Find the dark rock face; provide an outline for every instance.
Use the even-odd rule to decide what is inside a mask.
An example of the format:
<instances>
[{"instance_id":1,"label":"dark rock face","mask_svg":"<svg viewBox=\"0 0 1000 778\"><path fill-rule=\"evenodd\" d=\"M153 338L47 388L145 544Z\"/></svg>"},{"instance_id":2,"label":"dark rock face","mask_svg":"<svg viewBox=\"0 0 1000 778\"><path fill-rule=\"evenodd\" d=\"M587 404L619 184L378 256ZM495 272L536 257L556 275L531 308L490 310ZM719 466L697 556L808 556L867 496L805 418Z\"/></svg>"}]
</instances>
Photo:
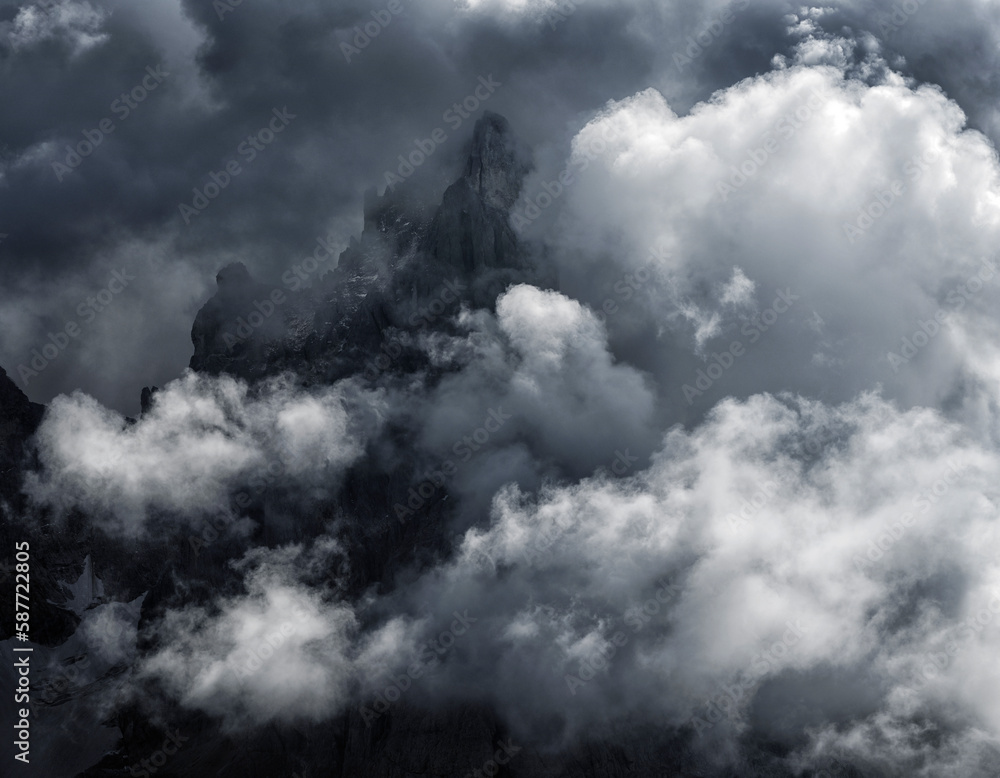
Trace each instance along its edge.
<instances>
[{"instance_id":1,"label":"dark rock face","mask_svg":"<svg viewBox=\"0 0 1000 778\"><path fill-rule=\"evenodd\" d=\"M509 221L509 212L519 195L524 178L530 169L527 153L514 138L506 118L487 112L475 127L472 146L464 175L446 191L442 205L432 222L424 245L430 255L444 266L458 270L469 277L491 269L517 267L519 263L517 240Z\"/></svg>"},{"instance_id":2,"label":"dark rock face","mask_svg":"<svg viewBox=\"0 0 1000 778\"><path fill-rule=\"evenodd\" d=\"M505 217L506 213L492 208L476 190L470 179L462 178L446 191L442 205L430 228L425 246L430 254L446 267L455 269L465 275L470 275L490 269L510 266L516 262L517 240Z\"/></svg>"},{"instance_id":3,"label":"dark rock face","mask_svg":"<svg viewBox=\"0 0 1000 778\"><path fill-rule=\"evenodd\" d=\"M19 521L26 509L26 500L21 491L25 472L35 465L30 441L44 416L45 407L32 401L17 387L4 370L0 367L0 543L6 551L0 565L0 581L4 581L10 595L0 600L0 640L11 638L14 632L14 567L6 564L14 560L15 543L28 542L33 558L45 559L45 565L31 564L29 585L32 639L41 644L55 644L66 640L72 633L78 621L75 616L55 605L65 598L58 581L68 565L76 561L72 541L33 533Z\"/></svg>"},{"instance_id":4,"label":"dark rock face","mask_svg":"<svg viewBox=\"0 0 1000 778\"><path fill-rule=\"evenodd\" d=\"M44 412L44 406L31 402L14 383L4 370L0 367L0 494L6 501L15 499L19 491L24 458L26 454L26 443L34 433Z\"/></svg>"},{"instance_id":5,"label":"dark rock face","mask_svg":"<svg viewBox=\"0 0 1000 778\"><path fill-rule=\"evenodd\" d=\"M233 263L220 270L216 277L218 291L197 314L192 331L194 351L190 364L191 369L208 373L233 372L251 378L264 357L266 342L284 334L284 311L279 311L269 297L271 289L253 280L243 263ZM254 327L259 318L260 324Z\"/></svg>"},{"instance_id":6,"label":"dark rock face","mask_svg":"<svg viewBox=\"0 0 1000 778\"><path fill-rule=\"evenodd\" d=\"M36 430L44 413L44 406L31 402L27 397L14 383L4 370L0 367L0 517L0 539L6 552L3 558L5 562L13 559L14 543L25 540L12 519L23 512L24 504L21 487L30 456L29 440ZM0 640L13 634L14 612L14 599L12 594L0 603L0 617L3 621L0 627ZM12 571L5 566L2 573L2 580L13 581ZM11 583L6 589L12 593L14 587Z\"/></svg>"},{"instance_id":7,"label":"dark rock face","mask_svg":"<svg viewBox=\"0 0 1000 778\"><path fill-rule=\"evenodd\" d=\"M143 387L140 398L141 415L145 415L152 407L156 393L159 391L157 385L152 387Z\"/></svg>"},{"instance_id":8,"label":"dark rock face","mask_svg":"<svg viewBox=\"0 0 1000 778\"><path fill-rule=\"evenodd\" d=\"M198 313L192 331L194 350L190 365L193 370L215 374L223 372L251 380L286 370L308 374L312 380L331 381L362 370L377 353L389 330L429 326L413 316L431 301L453 297L442 293L447 288L464 290L461 299L452 301L430 326L439 326L464 303L472 307L491 307L508 284L531 279L533 272L523 255L509 218L530 165L528 152L513 135L506 118L487 112L476 124L463 175L446 190L441 204L429 217L409 198L404 184L379 196L373 189L364 194L364 233L341 254L334 267L314 270L309 288L299 289L297 283L269 287L253 279L241 262L227 266L217 275L218 292ZM398 365L413 368L405 357Z\"/></svg>"},{"instance_id":9,"label":"dark rock face","mask_svg":"<svg viewBox=\"0 0 1000 778\"><path fill-rule=\"evenodd\" d=\"M507 120L500 115L487 111L475 126L471 151L467 164L464 179L487 207L503 213L509 212L519 196L523 180L531 168L529 151L520 144L514 135Z\"/></svg>"}]
</instances>

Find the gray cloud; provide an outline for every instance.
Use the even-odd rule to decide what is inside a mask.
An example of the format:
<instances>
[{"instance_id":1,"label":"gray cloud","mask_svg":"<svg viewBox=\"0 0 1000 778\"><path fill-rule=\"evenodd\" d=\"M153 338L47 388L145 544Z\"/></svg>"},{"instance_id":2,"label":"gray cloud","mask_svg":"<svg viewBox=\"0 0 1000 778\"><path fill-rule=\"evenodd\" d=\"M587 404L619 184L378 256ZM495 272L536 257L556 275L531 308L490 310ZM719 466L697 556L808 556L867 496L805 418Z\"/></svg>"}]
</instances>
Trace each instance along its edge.
<instances>
[{"instance_id":1,"label":"gray cloud","mask_svg":"<svg viewBox=\"0 0 1000 778\"><path fill-rule=\"evenodd\" d=\"M277 471L285 485L309 500L323 499L335 492L345 469L362 455L366 438L377 429L379 398L346 383L313 392L300 391L286 379L278 379L250 393L246 384L228 377L212 378L190 373L156 393L152 408L133 425L82 393L57 398L51 405L36 437L37 452L46 467L29 478L25 490L36 505L55 508L60 515L78 506L110 533L137 536L213 516L231 517L249 506L232 501L239 488L260 480L271 481ZM367 408L359 414L347 411L355 402Z\"/></svg>"},{"instance_id":2,"label":"gray cloud","mask_svg":"<svg viewBox=\"0 0 1000 778\"><path fill-rule=\"evenodd\" d=\"M79 386L125 412L135 411L136 387L177 376L191 352L184 330L216 269L230 260L243 259L260 277L276 277L332 227L347 241L360 227L361 192L396 167L396 158L443 124L442 115L474 89L478 77L490 74L503 83L489 107L505 114L542 159L560 159L574 133L610 99L623 99L650 85L661 90L675 110L684 112L714 91L770 68L774 55L789 56L801 35L785 18L799 7L781 2L686 5L583 1L561 20L551 3L407 3L350 63L341 48L379 10L366 4L241 4L222 16L212 5L167 3L153 10L126 2L4 4L2 101L33 109L6 113L0 131L5 143L2 189L5 240L0 251L8 281L0 308L6 325L0 358L13 372L75 315L75 302L99 291L112 267L141 255L155 255L167 263L130 291L131 305L121 306L112 325L86 333L88 347L75 347L25 389L38 401ZM886 27L892 7L844 2L812 15L815 32L873 34L893 67L943 86L980 128L993 135L994 70L975 53L992 50L989 5L970 1L953 13L925 3L896 30ZM233 182L193 224L185 224L177 208L234 157L239 144L284 106L301 117ZM469 128L458 128L430 159L423 172L429 190L440 193L459 165ZM114 121L114 131L61 182L52 168L104 120ZM122 119L120 97L140 86L150 66L170 74ZM689 36L702 51L681 68L674 57L690 48ZM606 68L594 51L608 52L616 66ZM102 370L89 370L95 350L101 354ZM123 330L134 334L128 342L114 342Z\"/></svg>"},{"instance_id":3,"label":"gray cloud","mask_svg":"<svg viewBox=\"0 0 1000 778\"><path fill-rule=\"evenodd\" d=\"M994 750L992 647L1000 622L1000 592L995 561L979 540L996 524L990 496L1000 463L994 452L933 410L901 412L873 394L836 408L799 398L759 395L744 403L725 401L698 430L669 432L651 467L620 480L608 473L530 495L511 487L496 494L490 528L469 530L455 559L373 605L377 619L361 631L349 604L302 584L303 572L336 547L327 542L303 557L302 548L255 552L237 567L247 574L245 597L223 599L212 616L200 608L169 613L157 629L164 642L143 671L165 680L185 705L216 713L232 723L323 716L354 707L375 715L377 693L393 683L420 705L485 699L495 705L524 740L565 744L626 714L694 732L695 742L723 768L746 728L787 745L793 762L814 766L834 757L882 771L905 765L912 775L983 775L972 764ZM267 649L241 685L232 667L261 653L265 628L275 632L299 608L273 659ZM426 676L411 669L429 641L450 629L458 613L466 617ZM916 715L945 747L915 746L906 733ZM830 694L828 678L866 678L864 694ZM785 708L805 696L811 701L807 718L786 716Z\"/></svg>"},{"instance_id":4,"label":"gray cloud","mask_svg":"<svg viewBox=\"0 0 1000 778\"><path fill-rule=\"evenodd\" d=\"M233 732L358 712L405 673L412 704L490 703L523 741L561 748L632 718L686 734L712 770L730 771L748 737L774 744L788 769L817 769L839 759L878 774L990 775L1000 730L995 672L1000 576L990 540L996 536L998 227L995 8L977 0L941 5L841 2L810 9L784 2L628 3L447 2L390 5L242 3L223 15L209 4L165 4L151 16L124 2L0 6L0 100L33 107L0 118L5 145L0 167L1 257L8 281L0 298L0 358L36 399L53 398L34 445L42 465L26 484L31 504L65 518L78 508L104 534L153 542L215 516L247 530L236 495L280 460L282 485L263 513L292 525L298 545L249 548L225 575L228 586L196 601L167 598L136 634L149 642L137 675ZM345 245L361 228L361 191L384 182L419 141L445 134L407 185L414 197L433 204L458 173L474 120L455 111L485 78L500 83L487 99L534 149L534 167L514 208L514 227L554 285L511 285L490 310L472 310L393 337L427 362L407 373L400 365L325 387L301 387L292 376L257 385L181 372L190 351L189 326L219 265L243 260L265 284L276 281L325 234ZM392 575L351 568L353 548L327 522L332 516L363 534L384 527L441 545ZM90 614L80 633L107 662L130 658L132 613L106 605ZM70 174L53 169L106 117L115 128ZM240 146L286 107L295 116L251 161ZM394 517L357 498L357 485L413 498ZM113 106L161 65L167 75L123 118ZM121 415L152 380L165 385L150 410L130 426ZM212 181L220 191L188 224L179 209ZM410 668L444 634L454 640L418 680ZM468 614L474 626L458 634L455 614Z\"/></svg>"}]
</instances>

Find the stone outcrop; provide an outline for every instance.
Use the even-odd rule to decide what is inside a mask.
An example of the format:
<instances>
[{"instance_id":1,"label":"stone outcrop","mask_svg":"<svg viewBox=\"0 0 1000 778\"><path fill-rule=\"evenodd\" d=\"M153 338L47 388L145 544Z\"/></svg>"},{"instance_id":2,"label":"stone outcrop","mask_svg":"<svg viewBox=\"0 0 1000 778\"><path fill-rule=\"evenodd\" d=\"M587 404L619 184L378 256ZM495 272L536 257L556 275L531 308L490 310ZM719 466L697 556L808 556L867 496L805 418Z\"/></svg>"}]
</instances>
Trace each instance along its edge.
<instances>
[{"instance_id":1,"label":"stone outcrop","mask_svg":"<svg viewBox=\"0 0 1000 778\"><path fill-rule=\"evenodd\" d=\"M8 500L14 499L18 493L26 450L25 445L37 427L44 411L44 406L31 402L1 367L0 369L0 496Z\"/></svg>"}]
</instances>

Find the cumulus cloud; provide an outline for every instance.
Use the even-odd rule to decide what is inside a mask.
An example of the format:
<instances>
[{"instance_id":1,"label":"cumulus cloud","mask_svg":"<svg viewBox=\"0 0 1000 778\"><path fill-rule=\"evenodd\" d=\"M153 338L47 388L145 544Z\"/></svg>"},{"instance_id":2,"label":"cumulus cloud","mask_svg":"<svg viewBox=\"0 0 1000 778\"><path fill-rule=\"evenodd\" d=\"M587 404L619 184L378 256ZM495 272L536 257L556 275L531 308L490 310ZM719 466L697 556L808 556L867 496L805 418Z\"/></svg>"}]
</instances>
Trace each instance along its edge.
<instances>
[{"instance_id":1,"label":"cumulus cloud","mask_svg":"<svg viewBox=\"0 0 1000 778\"><path fill-rule=\"evenodd\" d=\"M659 437L654 425L655 393L647 374L615 359L608 346L606 328L590 309L557 292L519 283L498 297L495 315L486 311L464 312L454 321L459 333L422 333L414 343L428 355L434 370L444 370L440 378L423 382L387 380L387 403L397 420L413 432L415 449L400 452L403 457L418 457L417 477L424 479L419 489L435 490L444 485L459 498L464 523L484 521L492 495L504 484L513 481L533 490L546 478L579 478L599 468L634 467L656 447ZM414 505L397 507L400 519L413 514Z\"/></svg>"},{"instance_id":2,"label":"cumulus cloud","mask_svg":"<svg viewBox=\"0 0 1000 778\"><path fill-rule=\"evenodd\" d=\"M289 379L276 379L251 391L246 384L228 377L216 378L189 373L154 395L153 407L134 424L82 393L58 397L50 406L35 439L42 469L30 476L25 490L37 505L53 507L60 515L78 507L90 516L96 525L114 533L135 536L148 532L155 519L171 524L239 511L248 505L235 505L231 499L237 487L256 482L272 483L279 474L284 487L305 497L318 498L333 494L345 469L362 454L366 436L378 427L378 399L346 383L309 392L296 388Z\"/></svg>"},{"instance_id":3,"label":"cumulus cloud","mask_svg":"<svg viewBox=\"0 0 1000 778\"><path fill-rule=\"evenodd\" d=\"M651 468L624 479L599 476L530 496L511 486L496 495L491 528L469 530L456 561L428 575L398 598L434 603L439 617L466 608L481 621L467 639L477 644L450 667L450 682L435 687L443 697L488 699L498 705L515 727L562 743L629 714L692 731L699 746L733 758L739 736L748 732L781 742L804 760L836 757L882 769L904 764L913 775L961 775L951 760L967 740L989 750L997 747L995 650L1000 636L1000 565L981 539L995 531L999 458L960 426L925 408L902 412L874 394L837 407L793 396L757 395L743 402L724 400L695 431L670 431ZM910 744L905 735L919 720L923 732L951 745L938 749ZM850 684L855 696L825 692L830 685ZM808 699L800 715L787 713Z\"/></svg>"},{"instance_id":4,"label":"cumulus cloud","mask_svg":"<svg viewBox=\"0 0 1000 778\"><path fill-rule=\"evenodd\" d=\"M59 2L31 4L22 7L9 25L8 42L16 50L34 46L45 41L57 40L65 43L76 56L109 40L110 35L102 29L105 20L109 14L106 10L86 2L77 3L70 0Z\"/></svg>"},{"instance_id":5,"label":"cumulus cloud","mask_svg":"<svg viewBox=\"0 0 1000 778\"><path fill-rule=\"evenodd\" d=\"M363 632L354 604L344 601L324 576L338 557L344 570L344 549L330 537L322 536L309 546L293 545L273 549L253 548L231 566L243 576L243 592L215 599L210 605L169 609L144 635L158 646L138 664L137 678L156 681L186 708L200 710L216 717L232 732L271 722L320 722L368 699L392 672L417 660L428 644L417 641L428 636L429 619L395 613Z\"/></svg>"},{"instance_id":6,"label":"cumulus cloud","mask_svg":"<svg viewBox=\"0 0 1000 778\"><path fill-rule=\"evenodd\" d=\"M444 378L429 399L431 407L423 442L431 449L448 448L463 428L479 426L486 407L502 408L513 422L499 433L506 438L519 437L536 447L537 456L592 472L618 445L645 444L655 399L645 377L631 366L616 363L607 346L607 331L591 311L561 294L519 284L498 297L496 319L486 316L467 316L464 321L473 332L462 342L450 344L448 355L459 361L460 369Z\"/></svg>"},{"instance_id":7,"label":"cumulus cloud","mask_svg":"<svg viewBox=\"0 0 1000 778\"><path fill-rule=\"evenodd\" d=\"M143 661L139 675L158 679L187 707L199 709L221 718L232 729L275 720L317 720L342 707L352 677L348 653L356 622L351 608L326 600L321 590L306 585L289 568L300 560L310 564L301 547L289 547L270 554L263 552L250 553L242 562L247 571L245 595L221 599L211 611L201 607L172 610L155 626L155 635L165 646ZM322 544L312 551L314 559L335 553L335 546Z\"/></svg>"},{"instance_id":8,"label":"cumulus cloud","mask_svg":"<svg viewBox=\"0 0 1000 778\"><path fill-rule=\"evenodd\" d=\"M98 660L111 664L134 661L137 632L136 626L143 598L141 597L131 603L114 602L98 605L82 624L80 630L89 649Z\"/></svg>"},{"instance_id":9,"label":"cumulus cloud","mask_svg":"<svg viewBox=\"0 0 1000 778\"><path fill-rule=\"evenodd\" d=\"M156 630L162 642L143 672L163 680L185 705L212 712L234 726L300 717L315 719L351 708L372 717L379 691L411 672L406 699L419 705L488 700L524 740L562 746L632 716L689 734L698 750L721 771L738 757L740 739L748 734L783 745L790 763L815 769L836 759L877 770L905 767L912 775L978 775L1000 745L993 657L1000 639L1000 562L983 539L997 532L996 487L1000 458L961 426L928 409L901 410L874 394L836 407L790 395L723 401L695 431L671 430L650 467L621 479L606 473L532 495L508 486L495 496L491 527L469 529L454 560L428 571L407 587L377 600L364 628L347 604L302 581L320 553L297 548L254 552L237 567L246 573L246 594L168 613ZM287 622L289 634L273 652L259 648ZM237 672L251 661L253 675Z\"/></svg>"},{"instance_id":10,"label":"cumulus cloud","mask_svg":"<svg viewBox=\"0 0 1000 778\"><path fill-rule=\"evenodd\" d=\"M995 149L983 134L967 128L964 112L936 87L918 84L883 66L866 80L834 57L800 54L785 66L726 88L685 115L677 115L658 91L649 90L615 103L577 135L569 166L576 176L563 198L561 219L540 238L556 244L569 288L596 308L613 287L589 283L592 276L614 280L643 268L652 280L627 305L629 314L607 318L612 337L623 337L634 362L649 369L661 383L674 420L693 420L724 396L791 389L841 402L880 383L888 396L909 405L981 407L995 383L996 279L998 168ZM719 353L722 363L734 341L753 354L714 374L711 388L693 381ZM521 208L529 208L545 178L543 173L524 193ZM825 39L812 39L826 51L832 44Z\"/></svg>"},{"instance_id":11,"label":"cumulus cloud","mask_svg":"<svg viewBox=\"0 0 1000 778\"><path fill-rule=\"evenodd\" d=\"M1000 749L1000 677L993 666L1000 641L1000 564L997 557L997 429L1000 165L996 154L995 79L972 60L998 37L995 7L967 0L964 16L926 3L900 21L851 1L804 9L785 2L581 6L554 27L551 3L483 1L454 8L438 2L411 8L359 55L351 87L336 82L316 107L315 128L259 169L276 187L253 194L266 217L244 233L246 194L175 242L212 261L236 248L216 245L238 232L264 269L315 222L349 223L316 207L329 167L297 173L306 218L289 232L281 184L287 160L315 159L330 137L360 150L355 161L337 160L339 208L417 135L426 136L472 74L505 63L496 105L543 144L516 209L520 234L558 279L555 289L513 285L487 310L464 311L447 326L399 336L431 361L421 372L385 371L370 389L358 379L306 390L287 378L257 386L191 374L168 385L134 425L81 393L54 399L35 442L42 468L27 479L32 503L64 515L79 507L103 530L128 536L242 511L232 495L278 468L281 488L369 530L370 505L336 498L343 474L356 463L371 467L360 489L394 488L411 475L451 498L440 521L459 515L460 543L400 571L394 559L340 587L331 582L332 560L356 552L344 540L249 551L234 568L243 586L192 604L180 595L156 614L139 670L185 706L219 718L230 731L368 710L385 685L408 673L407 702L431 707L467 701L490 703L523 740L558 748L632 720L683 733L716 773L727 774L747 742L770 743L785 769L817 770L838 759L873 772L928 776L988 775ZM242 6L222 23L192 8L207 42L201 54L208 91L229 100L203 104L192 134L219 117L252 125L260 100L281 97L302 62L270 39L275 8ZM92 610L80 632L107 662L130 659L133 612ZM399 123L334 117L330 108L370 92L402 103ZM303 26L342 41L370 9L306 7ZM421 92L384 74L431 51L432 86ZM262 83L241 49L266 39L286 71ZM596 47L626 58L614 75L566 75ZM233 145L221 136L198 150L193 181ZM156 166L172 197L189 189L166 152ZM0 314L21 342L32 329L6 306ZM23 50L45 30L19 12ZM37 161L24 156L6 171L22 183ZM459 156L458 144L429 163L446 172ZM953 52L957 32L970 28L970 52ZM133 225L160 225L156 202ZM671 56L691 43L698 44L682 67ZM430 521L421 540L444 533Z\"/></svg>"}]
</instances>

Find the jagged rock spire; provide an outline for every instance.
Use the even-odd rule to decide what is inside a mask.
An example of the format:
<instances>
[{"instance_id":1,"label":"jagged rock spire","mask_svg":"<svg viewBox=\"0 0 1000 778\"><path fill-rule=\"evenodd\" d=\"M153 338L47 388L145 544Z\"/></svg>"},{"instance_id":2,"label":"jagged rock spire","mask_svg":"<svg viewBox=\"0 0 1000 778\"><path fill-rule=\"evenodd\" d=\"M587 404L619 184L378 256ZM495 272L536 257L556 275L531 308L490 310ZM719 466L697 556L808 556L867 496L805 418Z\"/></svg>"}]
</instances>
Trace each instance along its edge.
<instances>
[{"instance_id":1,"label":"jagged rock spire","mask_svg":"<svg viewBox=\"0 0 1000 778\"><path fill-rule=\"evenodd\" d=\"M487 111L477 122L474 129L472 145L465 172L465 178L486 205L505 211L509 210L518 197L524 177L530 169L528 152L515 137L506 118L498 114Z\"/></svg>"},{"instance_id":2,"label":"jagged rock spire","mask_svg":"<svg viewBox=\"0 0 1000 778\"><path fill-rule=\"evenodd\" d=\"M519 196L525 175L530 169L528 153L514 136L506 119L498 114L487 112L476 122L472 144L464 175L446 190L442 203L431 224L424 247L428 252L445 266L471 275L487 269L510 268L518 264L517 239L509 220L509 211Z\"/></svg>"}]
</instances>

